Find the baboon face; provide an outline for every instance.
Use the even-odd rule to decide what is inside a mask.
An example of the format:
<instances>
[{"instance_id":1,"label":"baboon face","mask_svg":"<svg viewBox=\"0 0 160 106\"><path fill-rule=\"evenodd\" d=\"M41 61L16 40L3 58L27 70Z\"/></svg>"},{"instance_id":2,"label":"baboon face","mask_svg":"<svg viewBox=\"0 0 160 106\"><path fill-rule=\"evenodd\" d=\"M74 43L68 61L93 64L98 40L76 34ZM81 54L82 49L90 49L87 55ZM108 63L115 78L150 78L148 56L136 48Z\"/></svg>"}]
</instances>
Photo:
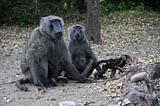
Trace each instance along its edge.
<instances>
[{"instance_id":1,"label":"baboon face","mask_svg":"<svg viewBox=\"0 0 160 106\"><path fill-rule=\"evenodd\" d=\"M128 54L124 54L121 56L122 62L123 60L126 64L131 65L133 61L131 57L132 56L126 55Z\"/></svg>"},{"instance_id":2,"label":"baboon face","mask_svg":"<svg viewBox=\"0 0 160 106\"><path fill-rule=\"evenodd\" d=\"M79 25L76 25L69 27L68 32L69 30L69 35L70 39L76 41L74 40L78 41L81 41L85 39L85 28L83 26Z\"/></svg>"},{"instance_id":3,"label":"baboon face","mask_svg":"<svg viewBox=\"0 0 160 106\"><path fill-rule=\"evenodd\" d=\"M43 17L40 22L40 32L45 35L46 35L51 38L54 39L61 39L61 38L63 34L63 28L64 24L62 18L55 16L46 16L48 17Z\"/></svg>"}]
</instances>

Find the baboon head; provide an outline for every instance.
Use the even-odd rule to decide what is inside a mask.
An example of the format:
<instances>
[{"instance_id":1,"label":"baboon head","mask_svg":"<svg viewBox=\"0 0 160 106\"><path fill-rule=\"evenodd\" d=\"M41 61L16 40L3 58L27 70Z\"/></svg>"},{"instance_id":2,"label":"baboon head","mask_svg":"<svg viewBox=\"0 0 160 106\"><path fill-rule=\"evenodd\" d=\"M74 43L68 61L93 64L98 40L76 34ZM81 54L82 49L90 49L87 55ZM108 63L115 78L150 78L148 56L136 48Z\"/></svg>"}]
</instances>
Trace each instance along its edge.
<instances>
[{"instance_id":1,"label":"baboon head","mask_svg":"<svg viewBox=\"0 0 160 106\"><path fill-rule=\"evenodd\" d=\"M85 28L81 25L77 25L79 24L71 26L68 28L68 35L70 39L70 40L75 41L82 41L86 39L85 32Z\"/></svg>"},{"instance_id":2,"label":"baboon head","mask_svg":"<svg viewBox=\"0 0 160 106\"><path fill-rule=\"evenodd\" d=\"M40 33L52 39L61 39L61 38L63 34L63 30L64 24L63 19L57 16L45 16L47 17L42 17L42 19L40 21L40 25L39 29Z\"/></svg>"},{"instance_id":3,"label":"baboon head","mask_svg":"<svg viewBox=\"0 0 160 106\"><path fill-rule=\"evenodd\" d=\"M126 54L122 54L120 58L125 64L131 65L133 61L131 56Z\"/></svg>"}]
</instances>

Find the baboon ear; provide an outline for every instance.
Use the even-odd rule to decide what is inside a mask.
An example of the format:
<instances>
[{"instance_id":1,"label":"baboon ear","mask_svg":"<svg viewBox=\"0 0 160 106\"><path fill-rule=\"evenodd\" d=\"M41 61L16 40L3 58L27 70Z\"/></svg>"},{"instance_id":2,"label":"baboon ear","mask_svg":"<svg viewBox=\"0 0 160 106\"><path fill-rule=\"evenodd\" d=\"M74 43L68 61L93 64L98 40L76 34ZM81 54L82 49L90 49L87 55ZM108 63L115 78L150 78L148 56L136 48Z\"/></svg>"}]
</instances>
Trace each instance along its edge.
<instances>
[{"instance_id":1,"label":"baboon ear","mask_svg":"<svg viewBox=\"0 0 160 106\"><path fill-rule=\"evenodd\" d=\"M85 32L85 27L83 25L82 28L83 32Z\"/></svg>"},{"instance_id":2,"label":"baboon ear","mask_svg":"<svg viewBox=\"0 0 160 106\"><path fill-rule=\"evenodd\" d=\"M70 35L70 34L72 27L68 27L68 35Z\"/></svg>"},{"instance_id":3,"label":"baboon ear","mask_svg":"<svg viewBox=\"0 0 160 106\"><path fill-rule=\"evenodd\" d=\"M62 24L62 26L64 26L64 22L63 18L60 18L60 20Z\"/></svg>"}]
</instances>

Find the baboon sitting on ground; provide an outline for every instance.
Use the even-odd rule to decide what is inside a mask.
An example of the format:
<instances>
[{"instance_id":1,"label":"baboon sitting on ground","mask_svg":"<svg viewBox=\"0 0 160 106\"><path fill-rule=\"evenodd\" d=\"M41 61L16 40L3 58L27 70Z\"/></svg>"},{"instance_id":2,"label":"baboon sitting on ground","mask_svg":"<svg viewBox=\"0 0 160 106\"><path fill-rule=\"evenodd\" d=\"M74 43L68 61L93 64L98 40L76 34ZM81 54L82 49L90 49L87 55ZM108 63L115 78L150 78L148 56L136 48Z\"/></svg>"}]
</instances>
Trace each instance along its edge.
<instances>
[{"instance_id":1,"label":"baboon sitting on ground","mask_svg":"<svg viewBox=\"0 0 160 106\"><path fill-rule=\"evenodd\" d=\"M64 25L63 19L57 16L46 16L48 17L43 17L40 21L40 26L34 29L26 46L22 55L21 65L21 69L25 76L25 78L18 81L17 81L16 85L20 90L27 91L27 87L21 85L21 84L30 83L43 87L55 86L57 83L57 79L60 74L62 70L66 72L68 74L74 79L80 82L91 82L88 80L80 74L72 63L71 56L70 58L69 52L65 43L63 39Z\"/></svg>"},{"instance_id":2,"label":"baboon sitting on ground","mask_svg":"<svg viewBox=\"0 0 160 106\"><path fill-rule=\"evenodd\" d=\"M69 44L68 46L71 56L73 64L75 65L78 70L82 75L87 77L91 75L97 62L96 56L94 54L90 46L85 34L85 28L81 25L77 24L77 25L70 26L68 29ZM101 67L96 67L97 70L101 70L99 68Z\"/></svg>"}]
</instances>

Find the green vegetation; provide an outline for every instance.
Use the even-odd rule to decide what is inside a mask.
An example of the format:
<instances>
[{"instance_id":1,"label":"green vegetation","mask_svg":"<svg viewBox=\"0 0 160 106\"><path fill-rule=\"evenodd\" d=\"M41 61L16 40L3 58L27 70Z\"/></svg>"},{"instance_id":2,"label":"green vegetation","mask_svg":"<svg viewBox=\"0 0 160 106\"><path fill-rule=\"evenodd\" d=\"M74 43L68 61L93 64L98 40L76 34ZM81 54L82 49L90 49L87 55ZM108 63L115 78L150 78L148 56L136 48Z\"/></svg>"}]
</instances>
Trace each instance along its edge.
<instances>
[{"instance_id":1,"label":"green vegetation","mask_svg":"<svg viewBox=\"0 0 160 106\"><path fill-rule=\"evenodd\" d=\"M132 2L135 0L117 0L119 1L112 0L114 1L110 0L102 0L100 4L101 14L103 16L104 16L110 13L116 12L119 11L117 12L133 11L137 12L138 14L143 16L145 17L149 17L147 16L152 17L159 16L160 14L158 7L157 8L155 7L153 8L147 5L146 5L142 2ZM152 0L153 2L155 1L153 0Z\"/></svg>"},{"instance_id":2,"label":"green vegetation","mask_svg":"<svg viewBox=\"0 0 160 106\"><path fill-rule=\"evenodd\" d=\"M61 16L66 20L71 20L75 22L78 20L78 21L85 20L86 13L87 7L87 0L46 0L48 1L40 0L1 0L0 3L0 24L15 25L25 26L28 25L33 25L38 24L40 17L42 17L48 15L57 15ZM159 16L160 12L159 13L160 7L160 1L158 0L148 0L150 1L144 0L134 0L100 0L100 10L101 16L105 16L111 13L117 12L134 11L141 15L145 17L155 17Z\"/></svg>"}]
</instances>

